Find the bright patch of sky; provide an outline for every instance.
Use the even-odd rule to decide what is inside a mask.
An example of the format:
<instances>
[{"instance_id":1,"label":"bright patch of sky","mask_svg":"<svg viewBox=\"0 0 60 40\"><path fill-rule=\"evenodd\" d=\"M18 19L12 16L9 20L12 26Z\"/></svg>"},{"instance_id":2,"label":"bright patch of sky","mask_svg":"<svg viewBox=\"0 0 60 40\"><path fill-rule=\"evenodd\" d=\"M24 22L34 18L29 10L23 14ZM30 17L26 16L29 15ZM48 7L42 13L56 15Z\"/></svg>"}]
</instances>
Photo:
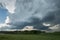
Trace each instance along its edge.
<instances>
[{"instance_id":1,"label":"bright patch of sky","mask_svg":"<svg viewBox=\"0 0 60 40\"><path fill-rule=\"evenodd\" d=\"M8 12L7 9L1 8L0 9L0 23L4 23L5 19L6 19L7 13Z\"/></svg>"}]
</instances>

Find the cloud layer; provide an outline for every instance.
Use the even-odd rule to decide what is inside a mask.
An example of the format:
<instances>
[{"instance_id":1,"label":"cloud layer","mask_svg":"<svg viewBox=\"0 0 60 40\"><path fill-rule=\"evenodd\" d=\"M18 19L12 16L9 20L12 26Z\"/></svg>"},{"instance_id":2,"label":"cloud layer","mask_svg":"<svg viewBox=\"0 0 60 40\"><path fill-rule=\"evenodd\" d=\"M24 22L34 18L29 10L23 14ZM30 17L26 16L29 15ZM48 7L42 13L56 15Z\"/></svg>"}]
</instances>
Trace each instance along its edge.
<instances>
[{"instance_id":1,"label":"cloud layer","mask_svg":"<svg viewBox=\"0 0 60 40\"><path fill-rule=\"evenodd\" d=\"M60 18L60 0L12 0L14 1L10 0L6 0L2 2L6 4L6 7L10 13L9 14L7 18L6 24L7 22L10 26L11 24L11 28L21 29L22 28L26 26L34 26L34 28L46 30L52 29L53 31L56 30L55 31L60 29L58 27L60 27L55 25L60 25L60 20L59 22ZM55 28L56 28L58 29L55 30ZM10 2L11 2L11 3L10 4ZM10 23L8 23L8 22L9 22ZM55 26L56 26L56 27L55 27Z\"/></svg>"},{"instance_id":2,"label":"cloud layer","mask_svg":"<svg viewBox=\"0 0 60 40\"><path fill-rule=\"evenodd\" d=\"M16 5L15 13L11 15L10 16L12 26L13 25L18 27L16 28L22 28L26 26L30 26L28 25L32 26L31 25L39 29L41 28L44 29L46 27L42 24L46 22L46 23L55 25L58 24L58 19L59 21L58 16L59 13L57 13L59 10L59 8L57 4L58 4L59 0L57 0L57 3L56 0L17 0L16 3L15 7ZM46 28L48 28L47 26ZM57 19L57 20L56 21L56 19ZM13 20L14 20L14 21L13 22Z\"/></svg>"}]
</instances>

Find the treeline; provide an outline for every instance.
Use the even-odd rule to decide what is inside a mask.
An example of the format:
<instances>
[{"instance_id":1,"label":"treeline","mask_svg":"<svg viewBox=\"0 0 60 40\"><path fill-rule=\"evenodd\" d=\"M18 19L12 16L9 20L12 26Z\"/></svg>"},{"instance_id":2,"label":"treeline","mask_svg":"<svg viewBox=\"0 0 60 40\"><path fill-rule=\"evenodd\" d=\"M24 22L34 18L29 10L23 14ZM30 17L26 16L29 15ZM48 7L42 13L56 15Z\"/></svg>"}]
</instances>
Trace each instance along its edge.
<instances>
[{"instance_id":1,"label":"treeline","mask_svg":"<svg viewBox=\"0 0 60 40\"><path fill-rule=\"evenodd\" d=\"M26 31L0 31L0 33L9 34L36 34L45 33L45 32L34 30L29 31L25 30Z\"/></svg>"}]
</instances>

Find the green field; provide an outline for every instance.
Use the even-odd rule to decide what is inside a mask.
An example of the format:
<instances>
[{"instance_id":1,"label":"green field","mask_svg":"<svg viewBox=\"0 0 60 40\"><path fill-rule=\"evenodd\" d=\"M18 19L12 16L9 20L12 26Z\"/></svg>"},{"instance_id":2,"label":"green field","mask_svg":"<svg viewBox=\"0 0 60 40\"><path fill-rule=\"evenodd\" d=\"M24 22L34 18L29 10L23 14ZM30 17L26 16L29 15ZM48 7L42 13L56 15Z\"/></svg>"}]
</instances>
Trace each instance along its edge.
<instances>
[{"instance_id":1,"label":"green field","mask_svg":"<svg viewBox=\"0 0 60 40\"><path fill-rule=\"evenodd\" d=\"M45 34L43 33L41 34L0 34L0 40L60 40L60 33L47 34L46 32Z\"/></svg>"}]
</instances>

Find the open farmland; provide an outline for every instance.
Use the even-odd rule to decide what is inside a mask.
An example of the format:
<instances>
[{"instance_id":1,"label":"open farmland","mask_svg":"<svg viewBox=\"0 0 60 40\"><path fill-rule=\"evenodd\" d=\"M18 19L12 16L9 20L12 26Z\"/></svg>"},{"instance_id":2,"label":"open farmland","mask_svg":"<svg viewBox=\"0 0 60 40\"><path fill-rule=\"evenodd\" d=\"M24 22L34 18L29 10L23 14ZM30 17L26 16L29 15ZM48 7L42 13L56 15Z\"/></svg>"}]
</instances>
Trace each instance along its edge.
<instances>
[{"instance_id":1,"label":"open farmland","mask_svg":"<svg viewBox=\"0 0 60 40\"><path fill-rule=\"evenodd\" d=\"M60 33L42 33L40 34L0 34L0 40L60 40Z\"/></svg>"}]
</instances>

